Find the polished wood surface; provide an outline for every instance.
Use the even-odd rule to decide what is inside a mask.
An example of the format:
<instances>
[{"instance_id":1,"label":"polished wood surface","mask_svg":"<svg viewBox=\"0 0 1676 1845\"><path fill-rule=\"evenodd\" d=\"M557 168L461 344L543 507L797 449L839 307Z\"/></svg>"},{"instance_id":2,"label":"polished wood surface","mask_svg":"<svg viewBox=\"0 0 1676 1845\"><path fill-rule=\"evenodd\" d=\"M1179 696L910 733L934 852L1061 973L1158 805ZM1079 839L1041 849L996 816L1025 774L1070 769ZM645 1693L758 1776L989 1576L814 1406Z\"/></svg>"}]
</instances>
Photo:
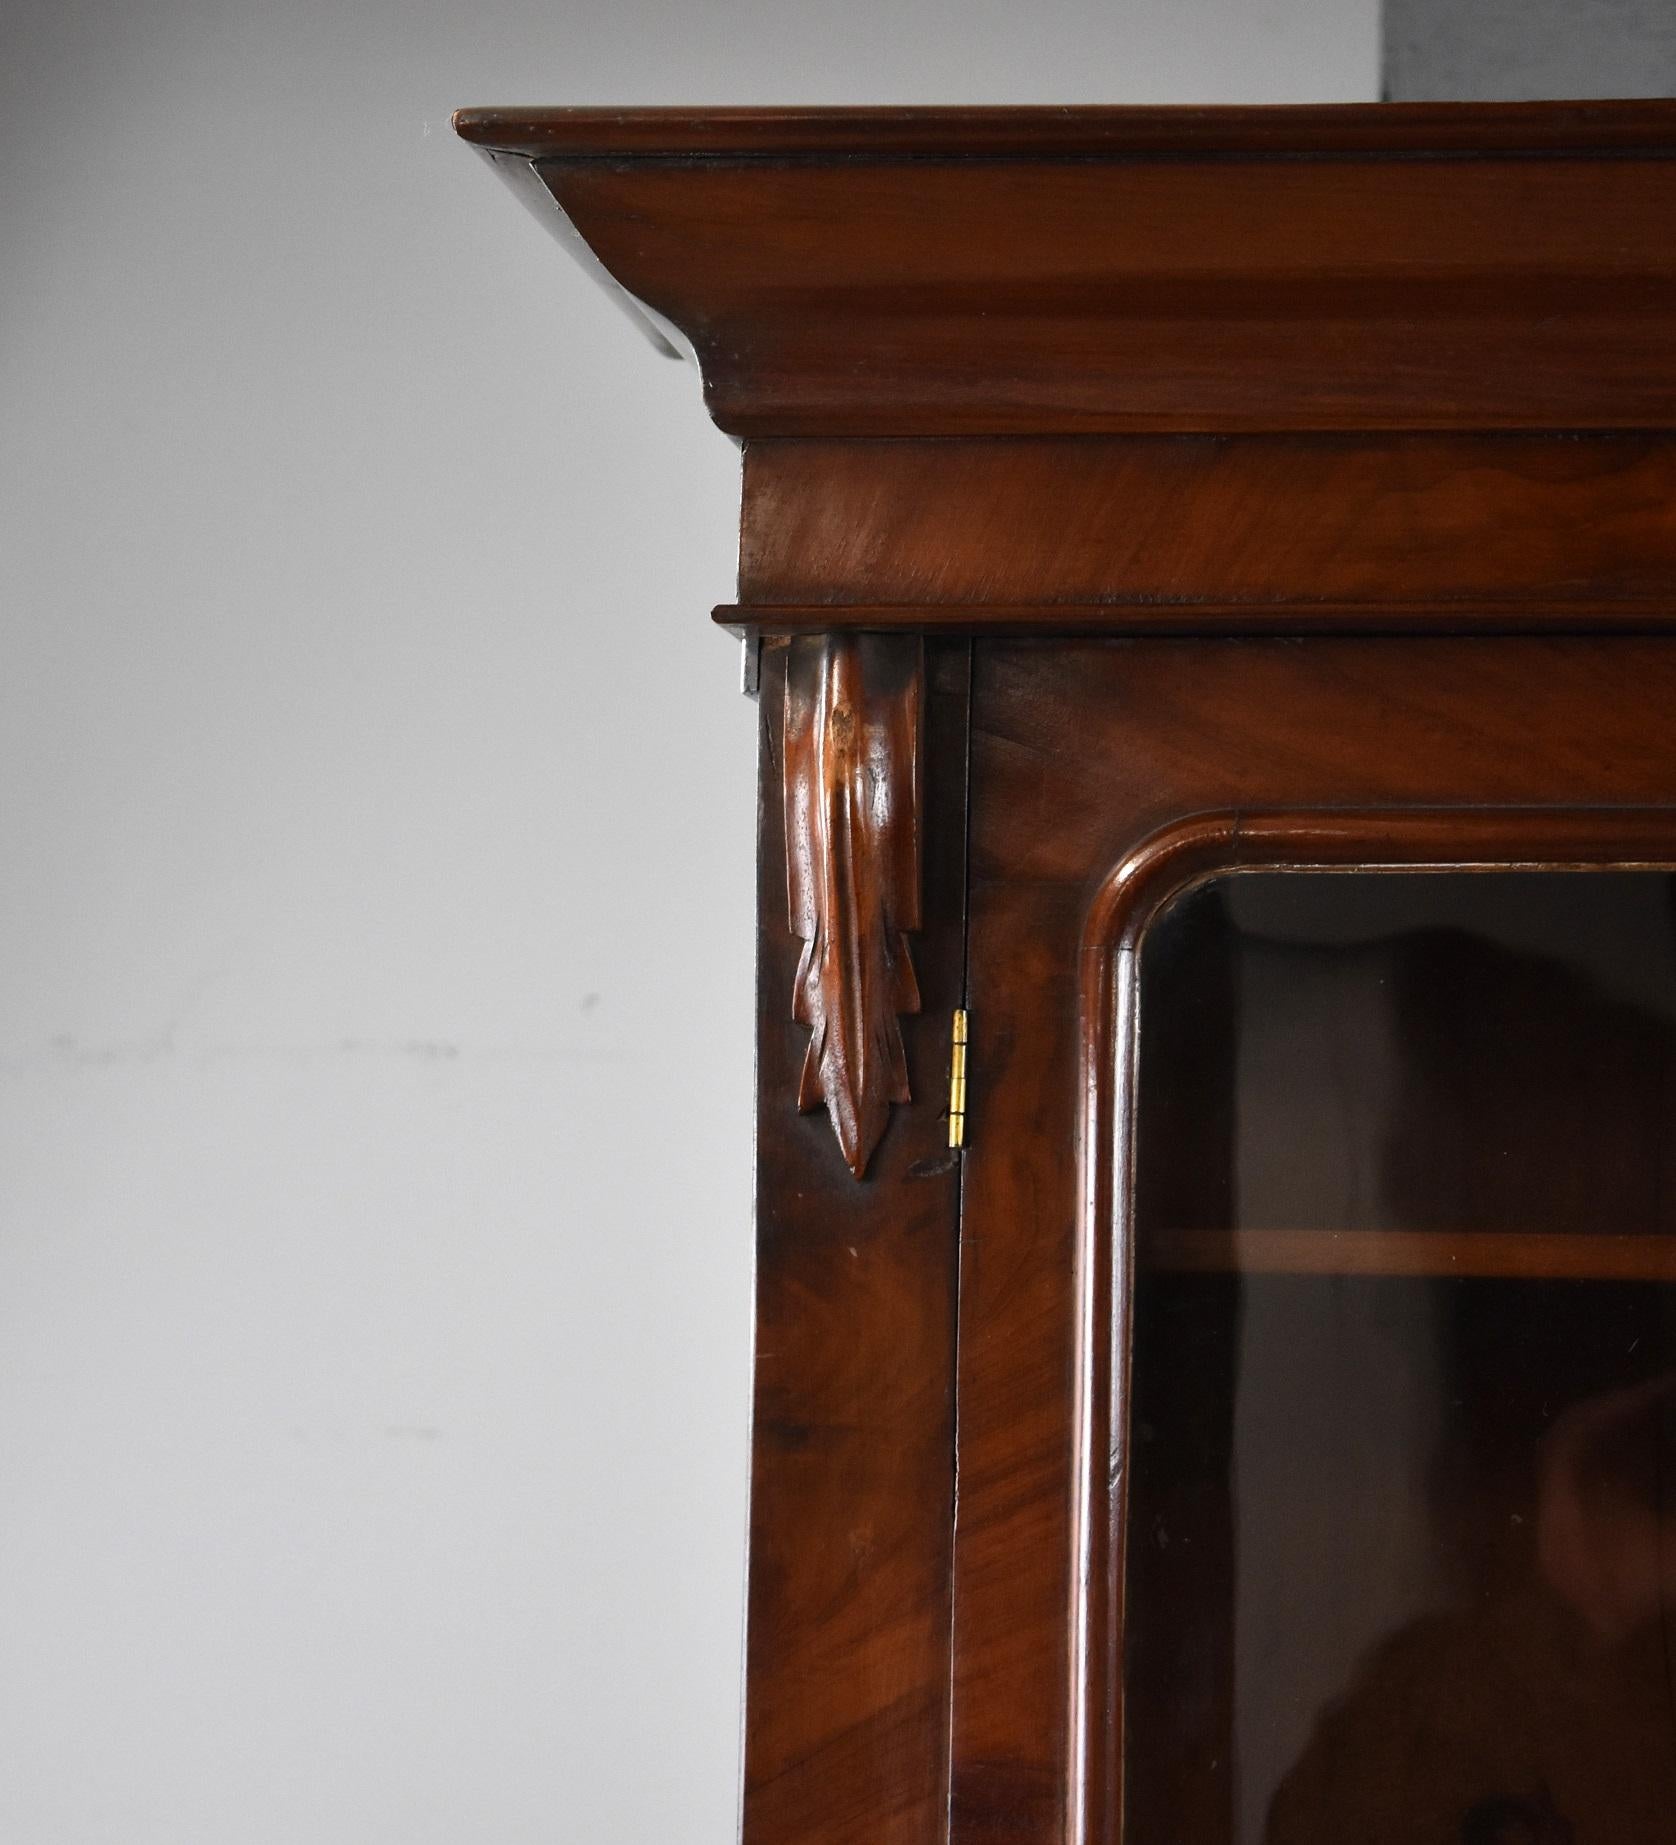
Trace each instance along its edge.
<instances>
[{"instance_id":1,"label":"polished wood surface","mask_svg":"<svg viewBox=\"0 0 1676 1845\"><path fill-rule=\"evenodd\" d=\"M921 1009L907 934L919 928L923 645L915 637L832 635L794 640L788 650L785 697L783 792L790 926L805 945L794 988L794 1016L811 1034L797 1093L798 1108L808 1110L824 1102L846 1165L861 1179L894 1105L912 1100L898 1015Z\"/></svg>"},{"instance_id":2,"label":"polished wood surface","mask_svg":"<svg viewBox=\"0 0 1676 1845\"><path fill-rule=\"evenodd\" d=\"M458 128L665 347L697 358L712 415L745 444L739 592L716 616L761 648L756 1347L743 1829L758 1845L1228 1845L1233 1770L1148 1724L1170 1706L1168 1633L1141 1634L1153 1713L1125 1731L1126 1594L1206 1618L1226 1608L1235 1516L1215 1485L1227 1457L1229 1295L1243 1288L1315 1301L1465 1289L1537 1356L1508 1375L1587 1388L1668 1324L1670 1259L1656 1211L1623 1209L1585 1235L1555 1221L1617 1144L1599 1131L1571 1184L1506 1190L1500 1219L1239 1221L1192 1208L1237 1131L1226 1054L1168 1030L1152 1046L1203 1106L1176 1184L1136 1245L1137 973L1149 922L1184 888L1234 867L1599 867L1672 865L1676 854L1676 375L1676 103L1258 110L464 111ZM1405 1834L1397 1765L1358 1810L1319 1774L1289 1780L1276 1845ZM1147 1488L1196 1538L1129 1581L1138 1335L1151 1342L1145 1413L1173 1434ZM1529 1071L1518 1083L1473 1065L1495 1123L1562 1142L1540 1032L1516 1038ZM1509 1785L1466 1809L1462 1839L1593 1837L1539 1789ZM1354 1700L1358 1736L1429 1681L1412 1651L1378 1661ZM942 1113L951 1012L969 1009L968 1152L950 1153ZM1485 1450L1457 1505L1467 1525L1508 1527L1521 1507ZM1627 1721L1600 1757L1638 1798L1637 1761L1665 1744ZM1211 957L1194 1003L1220 1017L1237 1003L1235 970ZM1354 1430L1322 1463L1341 1506L1358 1504ZM1159 1767L1124 1828L1124 1747ZM1184 1318L1134 1317L1139 1264ZM1487 1636L1459 1635L1463 1711ZM1578 1290L1617 1290L1618 1319L1578 1306ZM1233 1709L1226 1671L1203 1705L1214 1725ZM1318 1531L1335 1503L1323 1492L1297 1507ZM1565 1006L1529 1002L1557 1044Z\"/></svg>"},{"instance_id":3,"label":"polished wood surface","mask_svg":"<svg viewBox=\"0 0 1676 1845\"><path fill-rule=\"evenodd\" d=\"M1676 1282L1676 1240L1667 1231L1651 1230L1643 1234L1474 1231L1424 1231L1239 1228L1158 1231L1137 1247L1136 1260L1144 1267L1179 1273L1216 1273L1614 1280Z\"/></svg>"},{"instance_id":4,"label":"polished wood surface","mask_svg":"<svg viewBox=\"0 0 1676 1845\"><path fill-rule=\"evenodd\" d=\"M719 604L711 612L716 625L740 639L842 633L1067 638L1365 635L1532 635L1547 632L1634 635L1676 631L1676 603L1662 600L1643 604L1512 602L1505 604L1292 602L1271 604L1200 602L1174 604L1113 602L1093 604L997 603L949 604Z\"/></svg>"},{"instance_id":5,"label":"polished wood surface","mask_svg":"<svg viewBox=\"0 0 1676 1845\"><path fill-rule=\"evenodd\" d=\"M453 118L457 133L477 146L534 160L559 156L592 159L722 157L738 159L815 155L925 158L1135 155L1343 155L1399 152L1611 155L1663 147L1671 134L1671 109L1663 100L1583 101L1537 103L1230 106L1087 106L711 108L496 107L460 109Z\"/></svg>"},{"instance_id":6,"label":"polished wood surface","mask_svg":"<svg viewBox=\"0 0 1676 1845\"><path fill-rule=\"evenodd\" d=\"M896 134L921 140L908 154L876 116L651 118L463 115L458 126L527 189L531 172L551 196L554 230L580 239L628 295L692 346L716 422L736 436L894 436L1387 429L1662 428L1676 417L1676 251L1663 231L1676 213L1676 108L1647 104L1554 113L1257 111L1121 118L966 115L896 118Z\"/></svg>"},{"instance_id":7,"label":"polished wood surface","mask_svg":"<svg viewBox=\"0 0 1676 1845\"><path fill-rule=\"evenodd\" d=\"M1135 933L1177 889L1230 863L1638 863L1676 860L1676 746L1665 715L1676 688L1676 644L1661 639L977 643L974 694L969 1002L975 1083L964 1189L959 1399L961 1436L955 1584L954 1808L959 1839L1114 1840L1121 1805L1121 1542L1127 1474L1124 1403L1133 1258L1124 1231L1127 1177L1110 1150L1127 1144L1134 1101L1129 1026Z\"/></svg>"},{"instance_id":8,"label":"polished wood surface","mask_svg":"<svg viewBox=\"0 0 1676 1845\"><path fill-rule=\"evenodd\" d=\"M817 625L943 626L1039 633L1364 628L1620 627L1670 622L1676 609L1676 444L1668 436L1553 436L1012 439L980 443L754 441L746 447L739 604L718 617L792 631Z\"/></svg>"},{"instance_id":9,"label":"polished wood surface","mask_svg":"<svg viewBox=\"0 0 1676 1845\"><path fill-rule=\"evenodd\" d=\"M943 1835L947 1779L951 1526L954 1491L954 1343L959 1173L937 1105L895 1109L861 1185L845 1169L825 1115L800 1115L795 1104L809 1039L788 1005L804 945L787 925L786 835L780 803L787 649L767 650L760 698L762 803L759 831L757 1277L743 1825L745 1845L919 1845ZM964 757L969 649L958 642L926 645L923 902L914 949L923 1010L901 1021L909 1084L918 1098L935 1097L947 1062L947 1018L963 983Z\"/></svg>"}]
</instances>

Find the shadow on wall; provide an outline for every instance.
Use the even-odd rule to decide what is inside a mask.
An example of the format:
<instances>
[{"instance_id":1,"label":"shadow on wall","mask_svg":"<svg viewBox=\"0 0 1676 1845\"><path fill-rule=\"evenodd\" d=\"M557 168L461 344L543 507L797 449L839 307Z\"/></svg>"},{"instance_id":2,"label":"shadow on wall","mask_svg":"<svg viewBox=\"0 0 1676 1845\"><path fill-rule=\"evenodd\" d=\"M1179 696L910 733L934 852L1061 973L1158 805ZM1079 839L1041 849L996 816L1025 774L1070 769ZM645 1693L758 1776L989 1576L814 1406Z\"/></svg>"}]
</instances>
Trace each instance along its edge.
<instances>
[{"instance_id":1,"label":"shadow on wall","mask_svg":"<svg viewBox=\"0 0 1676 1845\"><path fill-rule=\"evenodd\" d=\"M1464 100L1469 101L1676 96L1676 11L1667 0L1385 0L1382 16L1382 95L1388 101Z\"/></svg>"}]
</instances>

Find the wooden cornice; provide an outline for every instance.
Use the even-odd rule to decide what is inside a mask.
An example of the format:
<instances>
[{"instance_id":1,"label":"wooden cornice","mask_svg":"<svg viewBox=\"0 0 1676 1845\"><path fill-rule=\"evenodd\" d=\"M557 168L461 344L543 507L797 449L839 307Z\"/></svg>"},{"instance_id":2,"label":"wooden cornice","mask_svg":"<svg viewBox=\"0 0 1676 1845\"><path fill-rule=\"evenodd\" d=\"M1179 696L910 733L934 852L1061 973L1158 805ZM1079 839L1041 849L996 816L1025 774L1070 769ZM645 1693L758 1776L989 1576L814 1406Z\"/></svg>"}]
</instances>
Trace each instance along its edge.
<instances>
[{"instance_id":1,"label":"wooden cornice","mask_svg":"<svg viewBox=\"0 0 1676 1845\"><path fill-rule=\"evenodd\" d=\"M514 107L460 109L453 119L458 134L481 149L535 159L863 157L937 159L1232 155L1269 158L1406 153L1610 154L1658 149L1671 139L1674 110L1664 99L1535 102L1258 105L915 106L678 108Z\"/></svg>"},{"instance_id":2,"label":"wooden cornice","mask_svg":"<svg viewBox=\"0 0 1676 1845\"><path fill-rule=\"evenodd\" d=\"M1367 106L1315 108L878 111L463 111L456 124L635 300L669 341L697 355L714 419L735 436L884 436L1411 429L1648 429L1676 423L1676 103Z\"/></svg>"}]
</instances>

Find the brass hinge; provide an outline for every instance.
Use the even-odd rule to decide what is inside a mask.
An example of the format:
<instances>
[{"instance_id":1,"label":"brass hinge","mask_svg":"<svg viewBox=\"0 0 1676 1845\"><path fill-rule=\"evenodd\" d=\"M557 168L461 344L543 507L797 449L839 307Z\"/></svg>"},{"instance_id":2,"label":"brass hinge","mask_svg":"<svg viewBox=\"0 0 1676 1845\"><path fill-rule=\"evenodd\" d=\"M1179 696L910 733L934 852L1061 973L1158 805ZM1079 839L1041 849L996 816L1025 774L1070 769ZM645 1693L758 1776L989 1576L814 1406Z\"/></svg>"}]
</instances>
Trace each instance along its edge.
<instances>
[{"instance_id":1,"label":"brass hinge","mask_svg":"<svg viewBox=\"0 0 1676 1845\"><path fill-rule=\"evenodd\" d=\"M948 1144L951 1149L962 1149L965 1144L968 1027L967 1012L958 1008L953 1015L950 1066L948 1112L949 1135Z\"/></svg>"}]
</instances>

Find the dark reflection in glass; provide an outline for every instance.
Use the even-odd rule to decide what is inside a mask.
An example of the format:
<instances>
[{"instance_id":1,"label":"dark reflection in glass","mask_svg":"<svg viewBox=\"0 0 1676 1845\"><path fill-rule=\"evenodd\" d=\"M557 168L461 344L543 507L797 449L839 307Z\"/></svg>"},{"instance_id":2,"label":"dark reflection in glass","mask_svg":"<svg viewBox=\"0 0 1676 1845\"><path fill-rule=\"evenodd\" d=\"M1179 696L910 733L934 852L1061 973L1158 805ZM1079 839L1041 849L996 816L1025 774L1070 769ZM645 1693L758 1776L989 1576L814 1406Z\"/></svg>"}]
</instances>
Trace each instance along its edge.
<instances>
[{"instance_id":1,"label":"dark reflection in glass","mask_svg":"<svg viewBox=\"0 0 1676 1845\"><path fill-rule=\"evenodd\" d=\"M1431 1842L1676 1842L1676 918L1670 878L1653 874L1261 874L1213 880L1172 905L1143 946L1126 1616L1125 1809L1129 1845L1407 1845Z\"/></svg>"}]
</instances>

